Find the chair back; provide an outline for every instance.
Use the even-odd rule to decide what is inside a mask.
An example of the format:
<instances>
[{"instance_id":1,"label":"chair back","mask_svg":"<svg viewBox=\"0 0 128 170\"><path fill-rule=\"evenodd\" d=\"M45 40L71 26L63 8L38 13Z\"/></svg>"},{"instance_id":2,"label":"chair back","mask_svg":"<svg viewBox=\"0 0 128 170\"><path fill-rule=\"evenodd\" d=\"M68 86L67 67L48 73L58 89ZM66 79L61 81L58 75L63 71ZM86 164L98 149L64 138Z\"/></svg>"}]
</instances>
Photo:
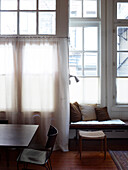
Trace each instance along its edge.
<instances>
[{"instance_id":1,"label":"chair back","mask_svg":"<svg viewBox=\"0 0 128 170\"><path fill-rule=\"evenodd\" d=\"M50 147L51 151L52 151L55 143L58 132L58 130L53 126L51 124L47 135L48 136L48 140L47 140L45 148L49 149Z\"/></svg>"}]
</instances>

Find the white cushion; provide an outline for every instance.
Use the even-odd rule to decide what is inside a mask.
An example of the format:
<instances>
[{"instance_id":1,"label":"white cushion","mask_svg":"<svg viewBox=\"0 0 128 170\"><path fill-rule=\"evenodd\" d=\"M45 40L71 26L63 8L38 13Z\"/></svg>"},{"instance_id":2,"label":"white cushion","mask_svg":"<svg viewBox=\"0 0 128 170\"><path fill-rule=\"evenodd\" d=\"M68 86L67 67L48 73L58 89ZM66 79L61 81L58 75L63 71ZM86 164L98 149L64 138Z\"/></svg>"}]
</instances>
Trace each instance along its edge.
<instances>
[{"instance_id":1,"label":"white cushion","mask_svg":"<svg viewBox=\"0 0 128 170\"><path fill-rule=\"evenodd\" d=\"M88 121L89 120L96 120L96 115L95 110L96 104L92 105L94 104L90 105L92 104L88 105L90 104L81 104L80 107L81 112L82 116L82 120Z\"/></svg>"}]
</instances>

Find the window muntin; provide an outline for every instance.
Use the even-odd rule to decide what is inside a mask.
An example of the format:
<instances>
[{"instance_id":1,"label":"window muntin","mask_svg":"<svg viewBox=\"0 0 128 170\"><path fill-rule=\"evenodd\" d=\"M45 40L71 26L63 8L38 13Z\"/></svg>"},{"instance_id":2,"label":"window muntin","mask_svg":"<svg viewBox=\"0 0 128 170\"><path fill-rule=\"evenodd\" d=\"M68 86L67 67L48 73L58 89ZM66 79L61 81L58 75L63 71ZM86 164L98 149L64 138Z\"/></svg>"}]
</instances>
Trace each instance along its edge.
<instances>
[{"instance_id":1,"label":"window muntin","mask_svg":"<svg viewBox=\"0 0 128 170\"><path fill-rule=\"evenodd\" d=\"M1 0L0 3L1 3L0 6L0 35L56 35L56 0L49 0L45 1L39 0L41 1L33 0ZM38 6L37 4L38 1Z\"/></svg>"}]
</instances>

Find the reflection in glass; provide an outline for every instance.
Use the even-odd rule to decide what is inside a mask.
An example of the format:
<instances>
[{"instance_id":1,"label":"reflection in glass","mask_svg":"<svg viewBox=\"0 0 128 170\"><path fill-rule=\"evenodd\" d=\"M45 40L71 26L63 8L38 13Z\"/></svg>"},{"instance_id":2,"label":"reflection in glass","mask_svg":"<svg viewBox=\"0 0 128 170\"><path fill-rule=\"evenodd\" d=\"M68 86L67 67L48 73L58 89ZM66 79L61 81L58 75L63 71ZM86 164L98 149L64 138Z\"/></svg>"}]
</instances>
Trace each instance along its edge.
<instances>
[{"instance_id":1,"label":"reflection in glass","mask_svg":"<svg viewBox=\"0 0 128 170\"><path fill-rule=\"evenodd\" d=\"M70 17L82 17L82 0L70 0Z\"/></svg>"},{"instance_id":2,"label":"reflection in glass","mask_svg":"<svg viewBox=\"0 0 128 170\"><path fill-rule=\"evenodd\" d=\"M78 76L78 75L81 76L82 74L82 53L76 52L70 52L69 56L69 60L70 74Z\"/></svg>"},{"instance_id":3,"label":"reflection in glass","mask_svg":"<svg viewBox=\"0 0 128 170\"><path fill-rule=\"evenodd\" d=\"M97 17L97 0L84 0L83 11L83 16L86 17Z\"/></svg>"},{"instance_id":4,"label":"reflection in glass","mask_svg":"<svg viewBox=\"0 0 128 170\"><path fill-rule=\"evenodd\" d=\"M39 10L56 10L56 0L39 0Z\"/></svg>"},{"instance_id":5,"label":"reflection in glass","mask_svg":"<svg viewBox=\"0 0 128 170\"><path fill-rule=\"evenodd\" d=\"M56 28L55 30L56 26L56 24L55 20L56 22L55 12L39 12L39 34L55 34L56 32Z\"/></svg>"},{"instance_id":6,"label":"reflection in glass","mask_svg":"<svg viewBox=\"0 0 128 170\"><path fill-rule=\"evenodd\" d=\"M128 86L128 78L117 78L116 81L116 89L117 87L116 92L117 90L116 103L119 104L128 104L128 96L127 92Z\"/></svg>"},{"instance_id":7,"label":"reflection in glass","mask_svg":"<svg viewBox=\"0 0 128 170\"><path fill-rule=\"evenodd\" d=\"M118 52L117 55L117 76L128 76L128 52Z\"/></svg>"},{"instance_id":8,"label":"reflection in glass","mask_svg":"<svg viewBox=\"0 0 128 170\"><path fill-rule=\"evenodd\" d=\"M84 30L84 49L87 50L92 50L90 51L94 50L98 50L98 27L85 27Z\"/></svg>"},{"instance_id":9,"label":"reflection in glass","mask_svg":"<svg viewBox=\"0 0 128 170\"><path fill-rule=\"evenodd\" d=\"M0 12L1 19L0 28L0 34L2 35L6 35L4 34L10 35L17 34L17 13L15 12Z\"/></svg>"},{"instance_id":10,"label":"reflection in glass","mask_svg":"<svg viewBox=\"0 0 128 170\"><path fill-rule=\"evenodd\" d=\"M97 68L97 62L98 64L97 59L97 53L85 53L84 56L84 75L87 76L97 76L98 73Z\"/></svg>"},{"instance_id":11,"label":"reflection in glass","mask_svg":"<svg viewBox=\"0 0 128 170\"><path fill-rule=\"evenodd\" d=\"M20 12L20 29L19 30L20 34L36 34L36 13L34 12Z\"/></svg>"},{"instance_id":12,"label":"reflection in glass","mask_svg":"<svg viewBox=\"0 0 128 170\"><path fill-rule=\"evenodd\" d=\"M117 19L128 19L128 2L117 2Z\"/></svg>"},{"instance_id":13,"label":"reflection in glass","mask_svg":"<svg viewBox=\"0 0 128 170\"><path fill-rule=\"evenodd\" d=\"M19 7L20 5L20 10L36 10L36 0L20 0L20 4Z\"/></svg>"},{"instance_id":14,"label":"reflection in glass","mask_svg":"<svg viewBox=\"0 0 128 170\"><path fill-rule=\"evenodd\" d=\"M82 27L70 27L69 30L70 41L70 45L69 46L70 50L82 50Z\"/></svg>"},{"instance_id":15,"label":"reflection in glass","mask_svg":"<svg viewBox=\"0 0 128 170\"><path fill-rule=\"evenodd\" d=\"M123 50L127 50L128 52L128 27L117 27L117 50L119 51Z\"/></svg>"},{"instance_id":16,"label":"reflection in glass","mask_svg":"<svg viewBox=\"0 0 128 170\"><path fill-rule=\"evenodd\" d=\"M3 10L17 10L17 0L0 0L0 9Z\"/></svg>"}]
</instances>

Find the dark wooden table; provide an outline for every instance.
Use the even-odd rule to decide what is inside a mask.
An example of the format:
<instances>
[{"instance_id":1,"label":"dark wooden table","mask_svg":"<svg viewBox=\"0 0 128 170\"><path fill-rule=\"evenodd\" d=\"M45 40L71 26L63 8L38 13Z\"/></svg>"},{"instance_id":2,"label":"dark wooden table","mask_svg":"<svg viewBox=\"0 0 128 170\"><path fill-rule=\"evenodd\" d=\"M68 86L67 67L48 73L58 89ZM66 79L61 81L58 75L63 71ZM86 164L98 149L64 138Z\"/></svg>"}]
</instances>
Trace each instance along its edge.
<instances>
[{"instance_id":1,"label":"dark wooden table","mask_svg":"<svg viewBox=\"0 0 128 170\"><path fill-rule=\"evenodd\" d=\"M6 152L7 166L9 166L9 155L8 148L19 148L17 149L28 147L32 140L38 128L38 125L27 125L11 124L0 124L0 148L1 148L5 149Z\"/></svg>"},{"instance_id":2,"label":"dark wooden table","mask_svg":"<svg viewBox=\"0 0 128 170\"><path fill-rule=\"evenodd\" d=\"M9 147L7 148L11 147L15 148L28 147L38 128L38 125L27 125L11 124L0 124L0 147Z\"/></svg>"}]
</instances>

